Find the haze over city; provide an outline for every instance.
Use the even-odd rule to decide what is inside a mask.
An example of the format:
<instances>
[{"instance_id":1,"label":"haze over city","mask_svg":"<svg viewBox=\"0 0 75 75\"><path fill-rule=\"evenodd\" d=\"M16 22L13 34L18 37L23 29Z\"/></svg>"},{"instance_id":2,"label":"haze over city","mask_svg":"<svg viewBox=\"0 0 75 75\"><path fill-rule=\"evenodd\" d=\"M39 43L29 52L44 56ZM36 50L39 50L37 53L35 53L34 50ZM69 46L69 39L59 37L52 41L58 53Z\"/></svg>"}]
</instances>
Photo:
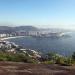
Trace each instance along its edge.
<instances>
[{"instance_id":1,"label":"haze over city","mask_svg":"<svg viewBox=\"0 0 75 75\"><path fill-rule=\"evenodd\" d=\"M47 28L62 28L71 29L75 29L75 20L74 22L75 18L75 0L0 0L0 25L6 25L11 26L11 25L15 26L24 25L31 25L36 27Z\"/></svg>"}]
</instances>

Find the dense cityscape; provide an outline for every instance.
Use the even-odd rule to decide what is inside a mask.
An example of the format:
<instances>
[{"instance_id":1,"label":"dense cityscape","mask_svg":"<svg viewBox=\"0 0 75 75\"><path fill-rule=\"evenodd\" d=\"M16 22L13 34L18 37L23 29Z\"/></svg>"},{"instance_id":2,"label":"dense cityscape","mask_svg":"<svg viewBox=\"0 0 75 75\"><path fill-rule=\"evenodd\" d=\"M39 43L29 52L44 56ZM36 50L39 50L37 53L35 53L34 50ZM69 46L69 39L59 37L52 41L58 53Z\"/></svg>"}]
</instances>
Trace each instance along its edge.
<instances>
[{"instance_id":1,"label":"dense cityscape","mask_svg":"<svg viewBox=\"0 0 75 75\"><path fill-rule=\"evenodd\" d=\"M51 31L50 29L46 30L45 28L45 30L39 29L37 27L37 31L35 27L29 26L24 26L25 29L21 30L23 29L15 30L15 32L12 26L11 29L12 27L12 31L9 29L5 29L6 28L8 27L5 27L4 29L2 29L0 29L0 37L8 37L21 36L29 36L42 37L60 37L64 36L66 32L62 31L58 30L60 31ZM27 29L27 31L25 27L29 27ZM22 27L22 26L21 25L21 27ZM35 30L34 31L34 29L35 29ZM9 32L8 33L8 31L9 31Z\"/></svg>"}]
</instances>

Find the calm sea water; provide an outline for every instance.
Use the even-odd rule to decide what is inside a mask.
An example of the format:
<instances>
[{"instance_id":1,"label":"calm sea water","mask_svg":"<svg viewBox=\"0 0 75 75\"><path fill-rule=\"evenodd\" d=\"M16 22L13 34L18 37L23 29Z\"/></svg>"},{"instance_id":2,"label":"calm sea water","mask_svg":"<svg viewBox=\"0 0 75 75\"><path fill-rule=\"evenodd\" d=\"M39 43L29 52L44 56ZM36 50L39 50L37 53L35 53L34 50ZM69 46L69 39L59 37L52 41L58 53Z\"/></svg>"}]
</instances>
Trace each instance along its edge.
<instances>
[{"instance_id":1,"label":"calm sea water","mask_svg":"<svg viewBox=\"0 0 75 75\"><path fill-rule=\"evenodd\" d=\"M61 54L65 56L70 55L74 52L75 52L75 32L70 33L68 34L72 37L62 38L37 38L29 37L25 37L19 38L9 39L9 41L14 42L19 45L25 48L32 49L34 49L38 51L46 53L51 52L55 52Z\"/></svg>"}]
</instances>

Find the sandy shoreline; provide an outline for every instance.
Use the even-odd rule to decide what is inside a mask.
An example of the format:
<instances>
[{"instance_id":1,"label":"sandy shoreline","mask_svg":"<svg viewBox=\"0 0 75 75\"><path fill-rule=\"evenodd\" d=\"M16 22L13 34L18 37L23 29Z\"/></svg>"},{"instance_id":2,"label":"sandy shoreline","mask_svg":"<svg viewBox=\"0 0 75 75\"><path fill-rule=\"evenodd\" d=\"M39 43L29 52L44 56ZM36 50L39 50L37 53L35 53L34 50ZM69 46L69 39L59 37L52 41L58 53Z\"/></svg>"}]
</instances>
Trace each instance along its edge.
<instances>
[{"instance_id":1,"label":"sandy shoreline","mask_svg":"<svg viewBox=\"0 0 75 75\"><path fill-rule=\"evenodd\" d=\"M2 41L10 39L19 38L24 37L26 36L16 36L14 37L10 37L0 38L1 42Z\"/></svg>"}]
</instances>

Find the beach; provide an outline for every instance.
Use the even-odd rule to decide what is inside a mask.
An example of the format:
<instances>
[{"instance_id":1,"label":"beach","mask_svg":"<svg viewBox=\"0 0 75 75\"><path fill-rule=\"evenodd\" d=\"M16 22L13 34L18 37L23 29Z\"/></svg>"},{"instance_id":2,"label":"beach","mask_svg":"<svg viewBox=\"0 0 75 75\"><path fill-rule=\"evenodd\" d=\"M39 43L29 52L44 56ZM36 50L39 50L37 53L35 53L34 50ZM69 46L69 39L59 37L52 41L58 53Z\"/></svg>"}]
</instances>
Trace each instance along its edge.
<instances>
[{"instance_id":1,"label":"beach","mask_svg":"<svg viewBox=\"0 0 75 75\"><path fill-rule=\"evenodd\" d=\"M19 38L24 37L26 36L15 36L13 37L6 37L0 38L1 42L2 41L10 39Z\"/></svg>"}]
</instances>

